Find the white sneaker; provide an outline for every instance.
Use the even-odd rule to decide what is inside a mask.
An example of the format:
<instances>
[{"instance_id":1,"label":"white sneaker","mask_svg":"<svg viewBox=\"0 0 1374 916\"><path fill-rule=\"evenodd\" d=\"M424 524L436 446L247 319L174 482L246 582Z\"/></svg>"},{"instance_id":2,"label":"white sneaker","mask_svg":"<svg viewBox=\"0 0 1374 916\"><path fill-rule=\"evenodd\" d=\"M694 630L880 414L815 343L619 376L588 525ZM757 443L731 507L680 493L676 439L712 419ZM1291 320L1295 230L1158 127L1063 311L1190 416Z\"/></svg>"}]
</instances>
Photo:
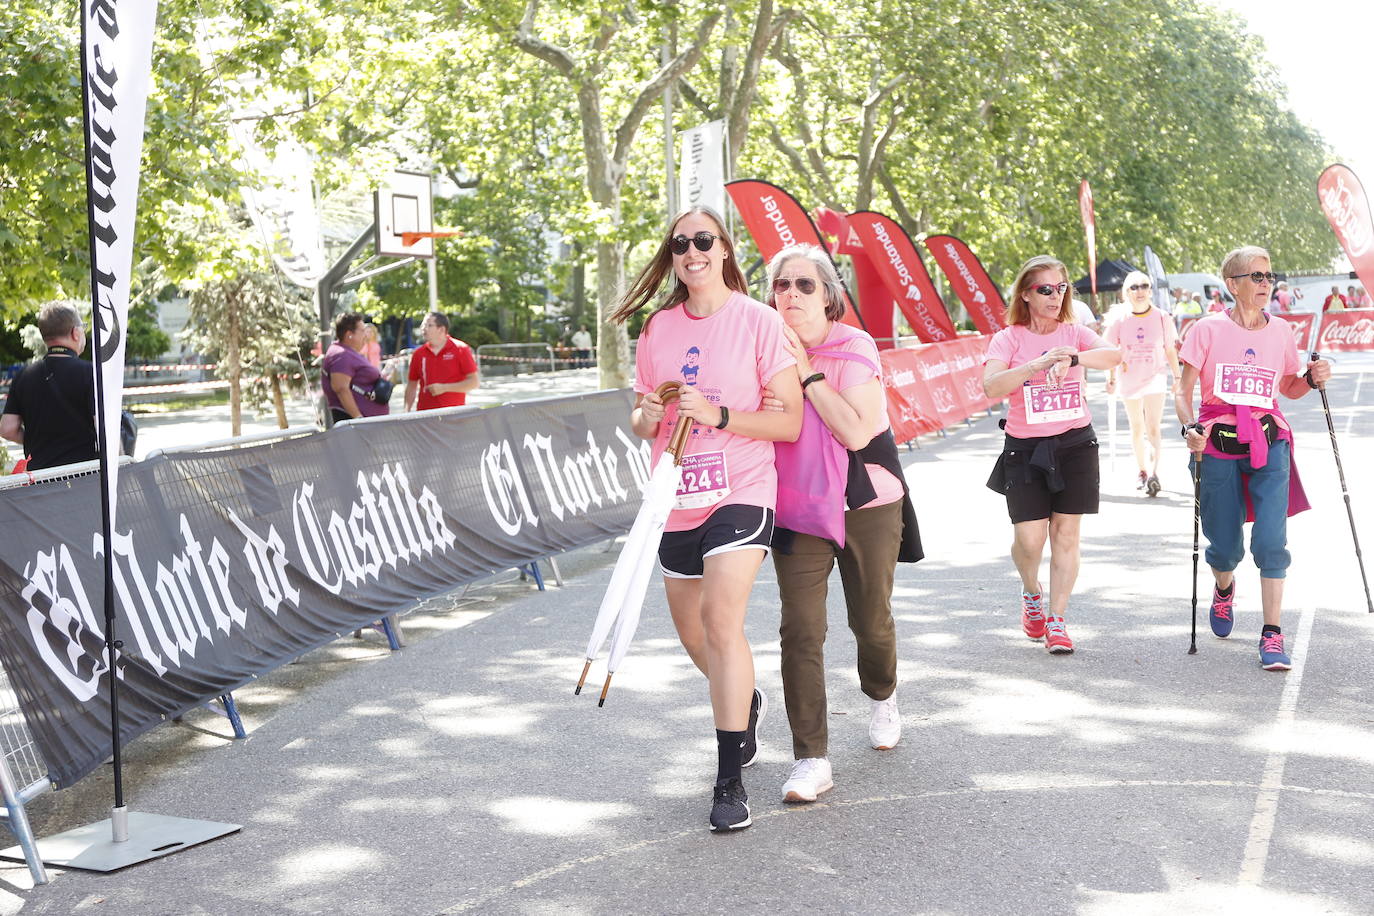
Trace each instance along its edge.
<instances>
[{"instance_id":1,"label":"white sneaker","mask_svg":"<svg viewBox=\"0 0 1374 916\"><path fill-rule=\"evenodd\" d=\"M783 786L784 802L813 802L821 794L833 788L832 767L827 758L804 758L795 763L790 776Z\"/></svg>"},{"instance_id":2,"label":"white sneaker","mask_svg":"<svg viewBox=\"0 0 1374 916\"><path fill-rule=\"evenodd\" d=\"M888 750L894 748L900 742L902 727L894 691L887 699L872 701L872 710L869 731L872 747L879 750Z\"/></svg>"}]
</instances>

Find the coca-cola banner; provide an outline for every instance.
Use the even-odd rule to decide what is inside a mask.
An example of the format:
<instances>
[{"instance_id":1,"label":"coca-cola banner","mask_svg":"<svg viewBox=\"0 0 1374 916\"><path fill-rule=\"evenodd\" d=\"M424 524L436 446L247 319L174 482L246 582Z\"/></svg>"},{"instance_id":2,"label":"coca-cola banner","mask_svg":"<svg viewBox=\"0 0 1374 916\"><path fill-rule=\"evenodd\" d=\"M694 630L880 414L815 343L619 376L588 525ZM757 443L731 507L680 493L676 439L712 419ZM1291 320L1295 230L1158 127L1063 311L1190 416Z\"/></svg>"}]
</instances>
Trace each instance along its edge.
<instances>
[{"instance_id":1,"label":"coca-cola banner","mask_svg":"<svg viewBox=\"0 0 1374 916\"><path fill-rule=\"evenodd\" d=\"M627 429L632 395L624 390L444 415L415 414L340 427L318 434L229 450L165 455L129 465L119 479L120 515L112 539L115 597L123 646L119 657L121 734L125 740L370 621L494 572L624 533L633 521L648 477L649 446ZM100 612L103 544L98 531L98 476L0 490L0 655L56 786L69 786L111 753L103 616Z\"/></svg>"},{"instance_id":2,"label":"coca-cola banner","mask_svg":"<svg viewBox=\"0 0 1374 916\"><path fill-rule=\"evenodd\" d=\"M1325 313L1314 349L1320 352L1374 349L1374 309L1332 311Z\"/></svg>"},{"instance_id":3,"label":"coca-cola banner","mask_svg":"<svg viewBox=\"0 0 1374 916\"><path fill-rule=\"evenodd\" d=\"M979 260L962 240L950 235L927 236L924 243L939 266L978 330L983 334L993 334L1005 327L1006 305L997 286L991 280Z\"/></svg>"},{"instance_id":4,"label":"coca-cola banner","mask_svg":"<svg viewBox=\"0 0 1374 916\"><path fill-rule=\"evenodd\" d=\"M1323 171L1318 180L1318 195L1324 212L1353 267L1367 290L1374 290L1374 223L1365 191L1353 171L1343 164L1334 164Z\"/></svg>"},{"instance_id":5,"label":"coca-cola banner","mask_svg":"<svg viewBox=\"0 0 1374 916\"><path fill-rule=\"evenodd\" d=\"M813 244L829 250L822 240L818 230L804 209L788 192L766 181L746 179L727 182L726 189L750 234L762 258L767 261L784 248L796 244ZM863 320L846 294L846 308L843 322L863 329Z\"/></svg>"},{"instance_id":6,"label":"coca-cola banner","mask_svg":"<svg viewBox=\"0 0 1374 916\"><path fill-rule=\"evenodd\" d=\"M928 343L955 339L957 335L947 312L913 243L900 225L885 215L871 211L860 211L847 215L848 224L857 234L890 295L897 304L918 338Z\"/></svg>"},{"instance_id":7,"label":"coca-cola banner","mask_svg":"<svg viewBox=\"0 0 1374 916\"><path fill-rule=\"evenodd\" d=\"M976 413L986 410L995 402L987 398L983 391L983 364L989 339L985 336L973 336L939 343L886 351L880 354L883 382L887 397L888 414L896 440L900 443L924 434L957 424Z\"/></svg>"}]
</instances>

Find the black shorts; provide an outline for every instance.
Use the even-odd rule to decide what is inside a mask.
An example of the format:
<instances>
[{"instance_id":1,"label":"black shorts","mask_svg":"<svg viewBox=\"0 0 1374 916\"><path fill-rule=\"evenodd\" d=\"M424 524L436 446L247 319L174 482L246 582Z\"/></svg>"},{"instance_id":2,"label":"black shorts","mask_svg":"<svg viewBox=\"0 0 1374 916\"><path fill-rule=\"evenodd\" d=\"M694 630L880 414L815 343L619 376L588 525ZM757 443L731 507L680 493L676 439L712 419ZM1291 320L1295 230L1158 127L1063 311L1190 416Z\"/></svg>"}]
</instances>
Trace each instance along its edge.
<instances>
[{"instance_id":1,"label":"black shorts","mask_svg":"<svg viewBox=\"0 0 1374 916\"><path fill-rule=\"evenodd\" d=\"M1049 518L1052 513L1069 515L1096 514L1099 510L1099 494L1100 484L1098 444L1095 436L1086 442L1058 449L1056 462L1064 489L1051 493L1048 477L1038 469L1028 466L1032 450L1022 445L1028 439L1013 443L1009 436L1002 458L1002 491L1005 496L1010 520L1015 523Z\"/></svg>"},{"instance_id":2,"label":"black shorts","mask_svg":"<svg viewBox=\"0 0 1374 916\"><path fill-rule=\"evenodd\" d=\"M721 507L710 515L705 522L693 529L664 533L659 548L659 563L665 577L685 579L701 578L704 573L704 558L734 550L762 548L766 553L770 548L773 532L774 510L750 505L734 504Z\"/></svg>"}]
</instances>

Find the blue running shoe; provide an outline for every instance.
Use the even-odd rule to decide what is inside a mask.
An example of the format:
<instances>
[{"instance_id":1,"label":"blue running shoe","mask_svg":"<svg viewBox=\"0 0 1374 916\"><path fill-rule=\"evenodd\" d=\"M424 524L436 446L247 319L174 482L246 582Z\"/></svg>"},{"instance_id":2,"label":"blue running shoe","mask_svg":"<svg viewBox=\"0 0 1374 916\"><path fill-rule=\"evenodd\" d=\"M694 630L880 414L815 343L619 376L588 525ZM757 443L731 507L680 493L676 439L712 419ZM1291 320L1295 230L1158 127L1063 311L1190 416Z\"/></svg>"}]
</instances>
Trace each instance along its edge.
<instances>
[{"instance_id":1,"label":"blue running shoe","mask_svg":"<svg viewBox=\"0 0 1374 916\"><path fill-rule=\"evenodd\" d=\"M1233 627L1233 606L1235 594L1235 584L1233 579L1230 595L1223 597L1215 585L1209 615L1209 620L1213 634L1221 638L1229 637Z\"/></svg>"},{"instance_id":2,"label":"blue running shoe","mask_svg":"<svg viewBox=\"0 0 1374 916\"><path fill-rule=\"evenodd\" d=\"M1263 633L1260 639L1259 650L1261 667L1267 670L1285 671L1291 669L1291 661L1284 648L1284 640L1282 635L1277 633Z\"/></svg>"}]
</instances>

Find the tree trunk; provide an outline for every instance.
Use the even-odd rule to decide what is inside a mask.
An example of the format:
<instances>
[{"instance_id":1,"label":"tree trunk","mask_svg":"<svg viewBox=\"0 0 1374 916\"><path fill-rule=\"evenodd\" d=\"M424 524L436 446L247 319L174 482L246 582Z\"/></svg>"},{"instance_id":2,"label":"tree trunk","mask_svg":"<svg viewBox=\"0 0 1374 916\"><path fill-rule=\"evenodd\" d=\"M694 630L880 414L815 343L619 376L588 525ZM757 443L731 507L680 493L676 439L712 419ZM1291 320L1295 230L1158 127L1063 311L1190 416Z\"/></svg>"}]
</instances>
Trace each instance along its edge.
<instances>
[{"instance_id":1,"label":"tree trunk","mask_svg":"<svg viewBox=\"0 0 1374 916\"><path fill-rule=\"evenodd\" d=\"M271 372L269 377L272 397L279 429L287 429L289 425L285 409L284 399L280 375L275 372Z\"/></svg>"},{"instance_id":2,"label":"tree trunk","mask_svg":"<svg viewBox=\"0 0 1374 916\"><path fill-rule=\"evenodd\" d=\"M629 385L633 367L629 355L629 341L626 325L612 321L610 316L615 310L624 287L624 248L616 241L602 240L597 244L598 288L598 299L600 311L600 326L598 336L598 356L600 384L602 388L621 388Z\"/></svg>"}]
</instances>

